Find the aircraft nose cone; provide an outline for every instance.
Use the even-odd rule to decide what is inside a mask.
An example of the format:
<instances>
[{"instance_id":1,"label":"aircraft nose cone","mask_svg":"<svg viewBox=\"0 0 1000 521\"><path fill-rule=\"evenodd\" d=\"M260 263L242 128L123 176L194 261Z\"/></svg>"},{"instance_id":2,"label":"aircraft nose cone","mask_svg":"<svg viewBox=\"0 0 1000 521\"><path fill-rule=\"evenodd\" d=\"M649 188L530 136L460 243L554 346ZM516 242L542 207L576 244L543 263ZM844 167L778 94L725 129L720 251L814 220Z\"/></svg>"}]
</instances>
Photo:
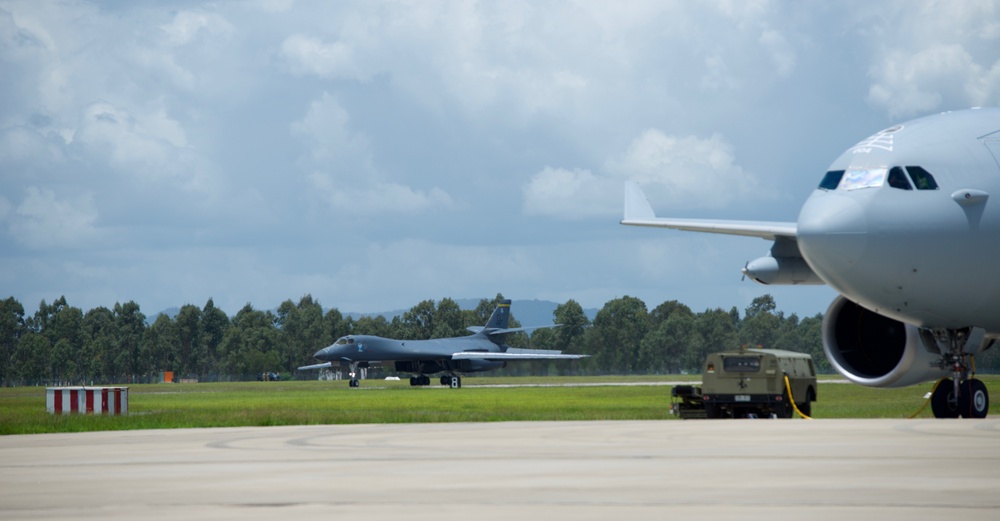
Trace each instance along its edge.
<instances>
[{"instance_id":1,"label":"aircraft nose cone","mask_svg":"<svg viewBox=\"0 0 1000 521\"><path fill-rule=\"evenodd\" d=\"M314 358L321 360L325 360L329 359L328 354L332 346L328 346L321 349L314 353Z\"/></svg>"},{"instance_id":2,"label":"aircraft nose cone","mask_svg":"<svg viewBox=\"0 0 1000 521\"><path fill-rule=\"evenodd\" d=\"M797 226L797 239L800 251L809 264L818 275L836 288L838 275L853 270L856 266L867 248L868 236L868 223L865 211L860 202L849 196L831 193L816 194L808 199L800 213Z\"/></svg>"}]
</instances>

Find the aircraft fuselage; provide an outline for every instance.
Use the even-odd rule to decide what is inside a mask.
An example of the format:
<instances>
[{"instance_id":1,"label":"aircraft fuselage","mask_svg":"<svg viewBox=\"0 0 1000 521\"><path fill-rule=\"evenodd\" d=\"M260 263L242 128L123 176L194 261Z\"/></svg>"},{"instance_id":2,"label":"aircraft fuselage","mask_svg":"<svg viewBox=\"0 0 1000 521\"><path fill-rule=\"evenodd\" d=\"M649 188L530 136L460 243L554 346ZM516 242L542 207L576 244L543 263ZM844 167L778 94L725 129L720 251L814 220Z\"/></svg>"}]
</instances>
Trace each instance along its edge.
<instances>
[{"instance_id":1,"label":"aircraft fuselage","mask_svg":"<svg viewBox=\"0 0 1000 521\"><path fill-rule=\"evenodd\" d=\"M996 268L1000 265L1000 109L978 109L928 116L882 131L844 152L829 168L830 173L845 172L838 185L818 188L803 205L798 220L798 248L816 274L842 295L877 313L921 327L954 328L981 327L989 334L1000 334L1000 277Z\"/></svg>"}]
</instances>

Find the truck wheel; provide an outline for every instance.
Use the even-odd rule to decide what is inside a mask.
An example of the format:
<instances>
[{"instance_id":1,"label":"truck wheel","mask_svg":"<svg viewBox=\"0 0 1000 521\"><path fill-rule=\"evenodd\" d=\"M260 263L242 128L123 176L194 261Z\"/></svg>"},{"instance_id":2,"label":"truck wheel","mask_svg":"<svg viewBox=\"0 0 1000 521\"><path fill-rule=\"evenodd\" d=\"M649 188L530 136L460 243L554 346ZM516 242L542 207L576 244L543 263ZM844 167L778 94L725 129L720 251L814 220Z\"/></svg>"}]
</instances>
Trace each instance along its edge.
<instances>
[{"instance_id":1,"label":"truck wheel","mask_svg":"<svg viewBox=\"0 0 1000 521\"><path fill-rule=\"evenodd\" d=\"M798 409L803 415L808 416L812 416L811 409L811 403L815 400L815 396L814 392L811 387L807 392L805 401L801 403L797 404Z\"/></svg>"}]
</instances>

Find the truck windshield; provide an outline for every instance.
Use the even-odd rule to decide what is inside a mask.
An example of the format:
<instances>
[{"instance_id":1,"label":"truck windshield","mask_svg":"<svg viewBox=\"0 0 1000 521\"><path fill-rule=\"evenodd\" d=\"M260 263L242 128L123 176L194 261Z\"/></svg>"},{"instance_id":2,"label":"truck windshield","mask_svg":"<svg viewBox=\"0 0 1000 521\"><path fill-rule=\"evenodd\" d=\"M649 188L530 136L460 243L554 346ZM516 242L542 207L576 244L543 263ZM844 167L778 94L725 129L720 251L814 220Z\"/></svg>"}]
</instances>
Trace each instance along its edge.
<instances>
[{"instance_id":1,"label":"truck windshield","mask_svg":"<svg viewBox=\"0 0 1000 521\"><path fill-rule=\"evenodd\" d=\"M724 370L727 372L758 372L760 368L760 359L757 357L726 357L724 360Z\"/></svg>"}]
</instances>

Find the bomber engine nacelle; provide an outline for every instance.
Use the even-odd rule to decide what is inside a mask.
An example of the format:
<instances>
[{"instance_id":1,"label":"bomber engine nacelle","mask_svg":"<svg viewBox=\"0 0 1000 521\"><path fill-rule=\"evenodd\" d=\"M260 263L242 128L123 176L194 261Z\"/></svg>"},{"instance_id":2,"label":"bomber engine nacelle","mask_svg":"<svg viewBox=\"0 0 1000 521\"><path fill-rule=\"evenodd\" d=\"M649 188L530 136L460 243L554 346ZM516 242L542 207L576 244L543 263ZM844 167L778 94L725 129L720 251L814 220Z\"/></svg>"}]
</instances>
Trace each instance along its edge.
<instances>
[{"instance_id":1,"label":"bomber engine nacelle","mask_svg":"<svg viewBox=\"0 0 1000 521\"><path fill-rule=\"evenodd\" d=\"M935 380L950 374L949 369L941 367L942 357L935 345L928 347L921 336L919 328L875 313L852 302L842 296L838 296L829 307L823 321L823 345L827 358L836 370L854 383L871 387L902 387Z\"/></svg>"},{"instance_id":2,"label":"bomber engine nacelle","mask_svg":"<svg viewBox=\"0 0 1000 521\"><path fill-rule=\"evenodd\" d=\"M506 362L500 361L481 360L475 359L469 359L465 360L456 360L451 362L452 366L457 370L463 372L477 372L493 370L502 368L506 366Z\"/></svg>"},{"instance_id":3,"label":"bomber engine nacelle","mask_svg":"<svg viewBox=\"0 0 1000 521\"><path fill-rule=\"evenodd\" d=\"M817 276L802 257L776 257L768 255L749 262L741 271L756 282L767 285L821 285L826 283Z\"/></svg>"}]
</instances>

